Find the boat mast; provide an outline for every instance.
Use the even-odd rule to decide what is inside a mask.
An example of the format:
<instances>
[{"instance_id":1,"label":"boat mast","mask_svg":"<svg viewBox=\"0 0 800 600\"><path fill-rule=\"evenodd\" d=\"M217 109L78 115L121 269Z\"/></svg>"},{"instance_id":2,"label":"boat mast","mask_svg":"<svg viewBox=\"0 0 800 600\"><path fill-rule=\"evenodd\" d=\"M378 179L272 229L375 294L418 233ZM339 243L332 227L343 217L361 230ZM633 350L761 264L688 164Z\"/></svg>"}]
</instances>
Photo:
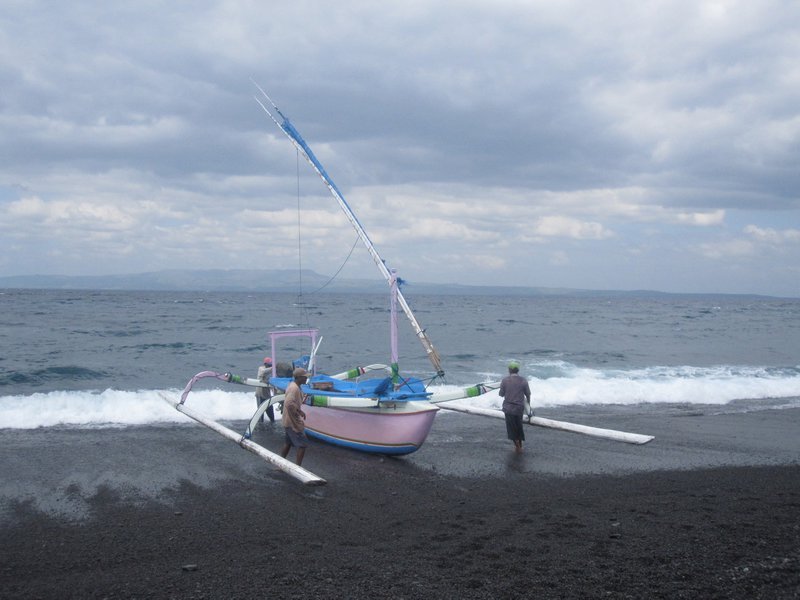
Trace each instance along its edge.
<instances>
[{"instance_id":1,"label":"boat mast","mask_svg":"<svg viewBox=\"0 0 800 600\"><path fill-rule=\"evenodd\" d=\"M278 108L266 93L257 83L253 82L282 120L278 120L257 95L255 99L262 108L287 136L311 165L329 189L366 247L382 275L390 286L392 285L392 274L375 248L370 238L335 184L305 141L289 120ZM410 322L438 376L443 378L444 372L439 355L425 331L420 325L410 308L401 291L397 290L397 300Z\"/></svg>"},{"instance_id":2,"label":"boat mast","mask_svg":"<svg viewBox=\"0 0 800 600\"><path fill-rule=\"evenodd\" d=\"M398 341L397 318L397 302L399 291L399 287L397 275L395 269L391 269L390 291L390 329L391 375L393 384L397 385L400 379L399 374L399 360Z\"/></svg>"}]
</instances>

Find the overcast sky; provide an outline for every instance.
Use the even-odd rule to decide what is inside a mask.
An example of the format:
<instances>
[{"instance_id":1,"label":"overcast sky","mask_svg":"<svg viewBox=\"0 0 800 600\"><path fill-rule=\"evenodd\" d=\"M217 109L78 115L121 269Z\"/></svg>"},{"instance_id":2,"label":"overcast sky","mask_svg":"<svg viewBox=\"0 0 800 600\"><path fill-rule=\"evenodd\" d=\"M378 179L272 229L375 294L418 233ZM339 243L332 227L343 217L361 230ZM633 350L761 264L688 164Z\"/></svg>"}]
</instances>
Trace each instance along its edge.
<instances>
[{"instance_id":1,"label":"overcast sky","mask_svg":"<svg viewBox=\"0 0 800 600\"><path fill-rule=\"evenodd\" d=\"M254 100L256 80L310 143L390 266L408 281L581 288L800 295L800 4L794 0L544 1L375 2L339 1L46 2L3 0L0 17L0 274L121 274L173 269L304 267L330 276L343 266L342 277L381 277L361 246L347 260L356 236L325 187Z\"/></svg>"}]
</instances>

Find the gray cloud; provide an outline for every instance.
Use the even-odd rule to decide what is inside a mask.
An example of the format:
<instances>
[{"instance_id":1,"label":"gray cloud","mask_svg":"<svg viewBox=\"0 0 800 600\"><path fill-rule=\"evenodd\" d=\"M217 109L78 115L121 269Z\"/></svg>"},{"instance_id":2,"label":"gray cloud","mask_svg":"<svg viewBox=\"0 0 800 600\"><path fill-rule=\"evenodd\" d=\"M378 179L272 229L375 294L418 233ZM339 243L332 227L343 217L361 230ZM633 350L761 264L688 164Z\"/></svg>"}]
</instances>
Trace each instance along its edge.
<instances>
[{"instance_id":1,"label":"gray cloud","mask_svg":"<svg viewBox=\"0 0 800 600\"><path fill-rule=\"evenodd\" d=\"M308 239L309 268L333 273L352 245L352 232L309 169L301 163L299 182L295 151L254 102L251 78L263 85L309 141L385 254L407 279L529 285L798 294L800 206L799 9L794 2L539 2L409 2L394 7L362 2L294 2L291 6L212 1L191 3L11 2L0 8L0 213L0 275L28 272L77 274L245 265L257 257L285 262L297 248L297 193L316 234Z\"/></svg>"}]
</instances>

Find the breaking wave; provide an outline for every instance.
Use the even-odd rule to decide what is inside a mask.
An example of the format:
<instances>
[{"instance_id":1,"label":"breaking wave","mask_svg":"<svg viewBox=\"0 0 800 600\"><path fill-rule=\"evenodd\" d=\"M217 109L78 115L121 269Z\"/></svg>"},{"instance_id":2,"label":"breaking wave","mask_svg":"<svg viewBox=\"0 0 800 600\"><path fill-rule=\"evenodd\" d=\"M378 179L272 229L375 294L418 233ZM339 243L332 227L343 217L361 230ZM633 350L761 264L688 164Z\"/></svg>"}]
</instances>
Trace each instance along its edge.
<instances>
[{"instance_id":1,"label":"breaking wave","mask_svg":"<svg viewBox=\"0 0 800 600\"><path fill-rule=\"evenodd\" d=\"M581 405L629 406L643 404L722 405L746 399L755 406L768 399L787 399L786 406L800 406L800 367L785 368L734 366L700 367L685 366L632 369L595 369L579 367L565 362L552 361L523 364L523 370L530 378L534 407L551 407ZM82 391L59 391L0 397L0 428L26 429L61 426L88 427L120 427L166 423L192 423L191 419L175 410L164 400L164 396L175 402L181 397L179 389L126 391L108 389L102 392ZM189 405L215 420L248 420L256 408L253 392L229 391L221 384L220 388L195 390L189 398ZM480 397L461 401L484 407L500 407L501 401L496 391ZM433 387L431 391L446 391L459 386L443 385ZM476 381L497 379L499 375L476 375Z\"/></svg>"}]
</instances>

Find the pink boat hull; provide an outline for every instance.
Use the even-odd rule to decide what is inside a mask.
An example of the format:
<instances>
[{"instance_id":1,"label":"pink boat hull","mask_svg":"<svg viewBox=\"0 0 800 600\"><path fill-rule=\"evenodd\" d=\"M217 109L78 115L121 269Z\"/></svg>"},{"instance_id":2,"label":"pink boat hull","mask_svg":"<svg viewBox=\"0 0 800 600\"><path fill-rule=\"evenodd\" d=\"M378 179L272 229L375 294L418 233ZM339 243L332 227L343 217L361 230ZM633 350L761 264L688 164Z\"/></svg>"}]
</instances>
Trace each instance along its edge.
<instances>
[{"instance_id":1,"label":"pink boat hull","mask_svg":"<svg viewBox=\"0 0 800 600\"><path fill-rule=\"evenodd\" d=\"M420 448L430 432L438 408L426 402L399 402L393 405L369 408L335 408L304 405L303 409L306 414L306 432L311 437L341 446L372 453L401 455L412 453Z\"/></svg>"}]
</instances>

